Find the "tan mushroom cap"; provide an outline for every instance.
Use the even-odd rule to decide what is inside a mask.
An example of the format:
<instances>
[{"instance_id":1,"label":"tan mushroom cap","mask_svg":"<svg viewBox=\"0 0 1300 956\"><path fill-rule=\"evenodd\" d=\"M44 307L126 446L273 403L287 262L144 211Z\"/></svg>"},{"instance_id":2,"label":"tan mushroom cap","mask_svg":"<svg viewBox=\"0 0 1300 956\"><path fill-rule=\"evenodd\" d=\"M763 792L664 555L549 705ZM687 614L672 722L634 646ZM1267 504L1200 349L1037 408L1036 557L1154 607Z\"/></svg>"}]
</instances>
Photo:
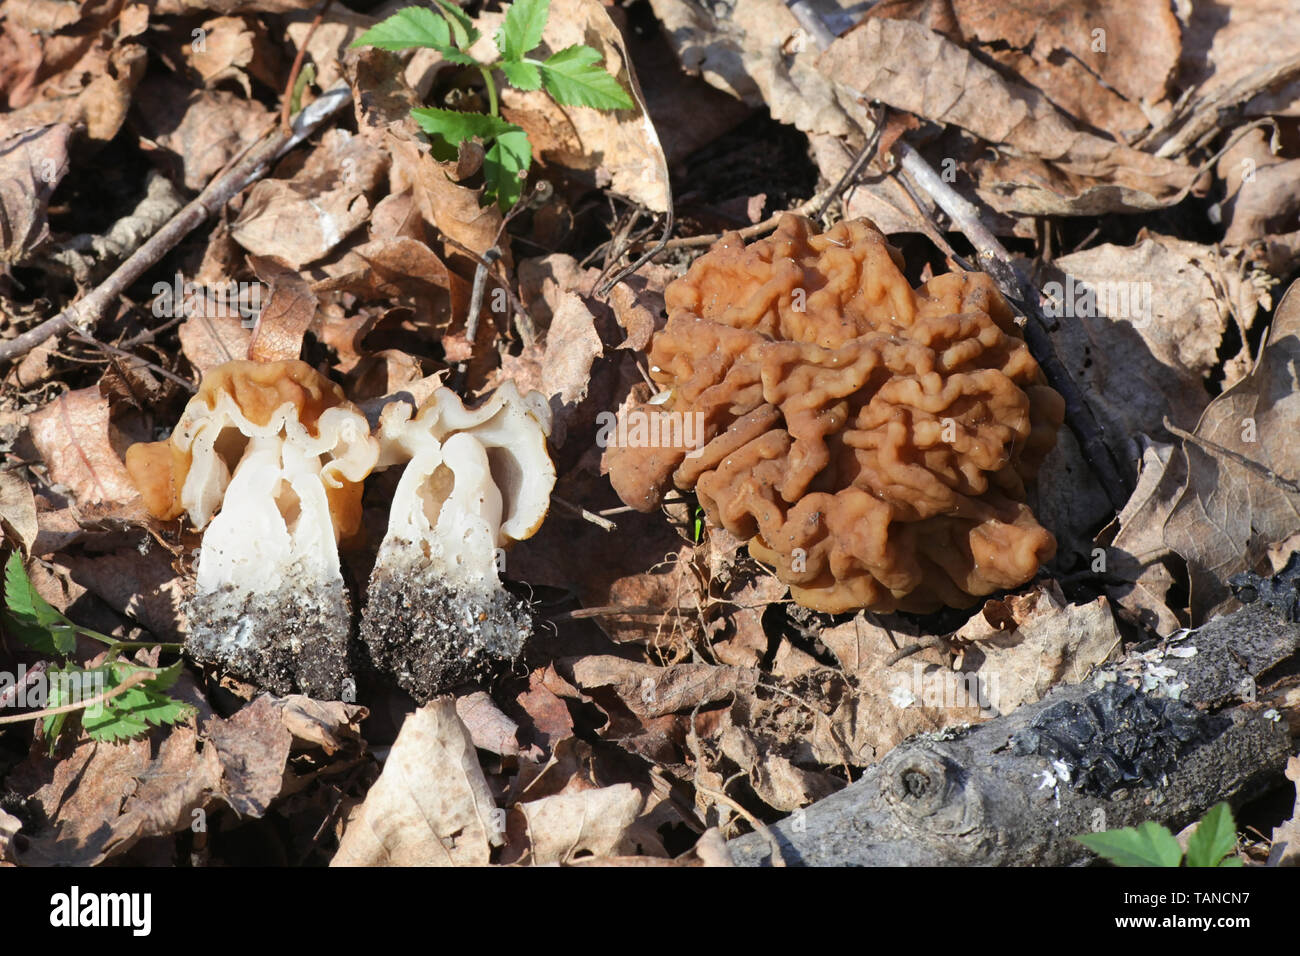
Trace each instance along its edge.
<instances>
[{"instance_id":1,"label":"tan mushroom cap","mask_svg":"<svg viewBox=\"0 0 1300 956\"><path fill-rule=\"evenodd\" d=\"M292 418L310 438L319 438L322 416L332 408L360 414L359 409L345 399L341 388L303 361L292 360L264 363L238 360L209 369L169 439L129 446L125 464L150 513L161 520L172 520L187 512L198 528L206 525L221 497L241 450L241 438L271 425L272 418L287 405L293 409ZM336 535L347 537L360 527L363 474L355 475L356 470L334 467L323 475ZM221 432L210 436L205 449L214 452L201 482L192 475L197 440L206 428Z\"/></svg>"},{"instance_id":2,"label":"tan mushroom cap","mask_svg":"<svg viewBox=\"0 0 1300 956\"><path fill-rule=\"evenodd\" d=\"M747 245L730 233L666 290L669 321L651 343L651 375L668 396L655 410L702 416L705 446L688 458L685 448L610 447L608 457L611 481L625 503L643 510L654 509L669 486L696 491L710 521L749 541L752 554L772 564L799 603L832 613L857 608L928 611L943 605L964 606L993 591L1022 584L1055 552L1055 542L1025 504L1026 484L1055 442L1064 403L1046 383L1000 293L984 273L942 274L914 290L901 272L901 256L867 220L843 222L818 236L809 220L787 215L771 237Z\"/></svg>"}]
</instances>

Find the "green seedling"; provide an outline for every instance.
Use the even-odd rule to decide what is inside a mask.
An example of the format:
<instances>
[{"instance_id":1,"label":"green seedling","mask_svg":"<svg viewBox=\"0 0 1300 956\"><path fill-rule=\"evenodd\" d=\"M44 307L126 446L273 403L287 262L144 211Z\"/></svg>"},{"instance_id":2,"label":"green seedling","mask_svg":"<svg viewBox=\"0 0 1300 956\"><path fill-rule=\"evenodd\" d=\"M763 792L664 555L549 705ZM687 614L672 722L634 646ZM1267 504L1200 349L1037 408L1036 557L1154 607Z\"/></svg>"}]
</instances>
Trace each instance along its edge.
<instances>
[{"instance_id":1,"label":"green seedling","mask_svg":"<svg viewBox=\"0 0 1300 956\"><path fill-rule=\"evenodd\" d=\"M195 711L191 705L172 699L166 692L181 675L181 660L169 666L153 668L114 659L117 654L146 646L177 650L180 645L122 641L75 623L43 599L32 584L17 550L11 554L5 566L4 609L5 630L42 655L58 660L45 671L50 690L44 710L11 718L0 718L0 724L17 719L42 719L44 733L52 752L71 715L81 713L81 725L93 740L115 742L139 736L153 726L170 725L188 718ZM71 661L78 634L108 645L104 663L94 668L82 668ZM94 688L92 697L74 692Z\"/></svg>"},{"instance_id":2,"label":"green seedling","mask_svg":"<svg viewBox=\"0 0 1300 956\"><path fill-rule=\"evenodd\" d=\"M494 201L507 210L520 199L533 155L526 131L501 117L496 77L498 73L513 87L525 91L544 89L558 104L606 110L631 109L634 102L615 77L600 66L601 53L587 45L573 45L553 53L544 60L530 56L540 44L549 15L550 0L518 0L509 7L502 25L494 36L498 58L483 63L468 52L481 36L470 18L450 0L433 0L436 9L409 6L371 28L353 42L352 47L372 46L394 52L417 48L434 48L447 62L477 69L483 78L490 109L486 114L431 107L412 109L411 114L433 142L435 157L445 161L455 158L460 143L475 138L484 146L485 203Z\"/></svg>"},{"instance_id":3,"label":"green seedling","mask_svg":"<svg viewBox=\"0 0 1300 956\"><path fill-rule=\"evenodd\" d=\"M1241 859L1234 855L1237 836L1235 823L1229 804L1222 802L1209 809L1190 838L1185 856L1173 832L1162 825L1148 820L1140 826L1080 835L1073 838L1117 867L1238 867L1243 865Z\"/></svg>"}]
</instances>

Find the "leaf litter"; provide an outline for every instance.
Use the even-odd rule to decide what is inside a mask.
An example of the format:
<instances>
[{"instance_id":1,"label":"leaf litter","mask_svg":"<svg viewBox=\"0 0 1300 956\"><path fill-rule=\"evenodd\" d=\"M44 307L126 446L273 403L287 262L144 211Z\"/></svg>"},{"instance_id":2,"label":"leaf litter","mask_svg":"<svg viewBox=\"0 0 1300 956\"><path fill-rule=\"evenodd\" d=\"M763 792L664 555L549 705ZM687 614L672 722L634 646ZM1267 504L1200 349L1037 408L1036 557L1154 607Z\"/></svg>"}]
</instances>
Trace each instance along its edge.
<instances>
[{"instance_id":1,"label":"leaf litter","mask_svg":"<svg viewBox=\"0 0 1300 956\"><path fill-rule=\"evenodd\" d=\"M0 189L0 347L92 289L115 226L140 210L151 165L188 201L280 125L280 107L310 108L345 83L349 109L274 163L76 333L0 361L0 531L33 596L6 619L0 666L99 671L119 690L111 734L90 715L0 724L0 863L249 862L236 836L277 815L295 823L266 850L279 862L323 864L727 864L724 840L836 792L908 737L955 732L1041 698L1054 685L1091 679L1124 649L1232 609L1228 576L1282 567L1300 531L1294 377L1300 232L1294 125L1300 94L1300 40L1284 3L1243 0L1220 22L1194 4L1100 3L1086 16L1061 4L917 3L821 3L825 37L777 0L738 4L650 0L610 7L592 0L422 6L427 45L364 43L379 20L335 3L319 19L307 0L172 0L158 4L43 8L11 0L0 3L0 165L9 170ZM887 231L918 282L962 262L950 242L961 228L897 161L904 143L972 200L1040 293L1050 339L1131 482L1118 512L1068 434L1044 466L1035 510L1058 538L1057 558L1032 583L957 614L828 616L799 609L779 580L681 497L650 516L627 512L603 475L601 426L623 406L648 399L644 351L664 317L664 289L708 243L679 240L741 227L761 236L785 208L835 219L868 214ZM161 437L205 370L240 359L303 359L341 383L372 414L395 395L422 400L440 384L483 397L507 379L541 391L551 407L557 495L542 532L508 554L505 577L533 602L536 634L516 671L419 707L394 688L362 680L356 703L277 697L178 657L198 535L182 524L148 521L121 459L128 443ZM343 556L356 581L368 577L378 537L363 533ZM1284 680L1268 699L1298 728L1300 701ZM382 534L386 488L375 484L363 505ZM657 246L671 209L678 221L657 261L625 271ZM1289 860L1294 820L1274 833L1276 857ZM501 61L492 90L467 61ZM796 138L796 163L773 146L775 129Z\"/></svg>"}]
</instances>

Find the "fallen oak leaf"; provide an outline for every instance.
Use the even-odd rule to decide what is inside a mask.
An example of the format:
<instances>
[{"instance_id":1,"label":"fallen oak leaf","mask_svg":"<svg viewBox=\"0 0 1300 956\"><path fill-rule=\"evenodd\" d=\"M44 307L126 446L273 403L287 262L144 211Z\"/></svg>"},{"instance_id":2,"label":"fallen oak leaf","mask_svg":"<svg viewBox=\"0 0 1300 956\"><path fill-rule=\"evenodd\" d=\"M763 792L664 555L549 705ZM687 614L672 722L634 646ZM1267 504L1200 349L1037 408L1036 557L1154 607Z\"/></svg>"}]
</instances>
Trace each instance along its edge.
<instances>
[{"instance_id":1,"label":"fallen oak leaf","mask_svg":"<svg viewBox=\"0 0 1300 956\"><path fill-rule=\"evenodd\" d=\"M491 848L502 843L495 804L468 733L449 696L433 700L406 717L389 754L382 773L361 804L351 811L331 866L427 865L483 865L489 862Z\"/></svg>"},{"instance_id":2,"label":"fallen oak leaf","mask_svg":"<svg viewBox=\"0 0 1300 956\"><path fill-rule=\"evenodd\" d=\"M81 504L124 503L139 495L111 442L110 406L97 387L93 386L66 393L32 415L29 424L32 440L49 468L51 480L70 488Z\"/></svg>"}]
</instances>

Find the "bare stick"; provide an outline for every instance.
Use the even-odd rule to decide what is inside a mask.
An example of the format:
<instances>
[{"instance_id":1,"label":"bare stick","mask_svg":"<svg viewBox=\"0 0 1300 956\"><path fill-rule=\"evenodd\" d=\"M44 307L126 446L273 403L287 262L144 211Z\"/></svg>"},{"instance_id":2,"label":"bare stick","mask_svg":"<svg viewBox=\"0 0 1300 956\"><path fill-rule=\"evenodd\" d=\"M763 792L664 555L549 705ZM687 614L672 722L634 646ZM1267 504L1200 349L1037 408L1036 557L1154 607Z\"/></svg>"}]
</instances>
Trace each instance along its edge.
<instances>
[{"instance_id":1,"label":"bare stick","mask_svg":"<svg viewBox=\"0 0 1300 956\"><path fill-rule=\"evenodd\" d=\"M127 259L100 285L53 317L12 339L0 343L0 362L12 361L54 336L72 329L88 333L135 281L204 221L215 214L233 197L266 174L272 164L351 102L351 92L347 82L341 82L297 114L290 132L276 132L250 151L230 169L213 180L198 197L183 208Z\"/></svg>"}]
</instances>

